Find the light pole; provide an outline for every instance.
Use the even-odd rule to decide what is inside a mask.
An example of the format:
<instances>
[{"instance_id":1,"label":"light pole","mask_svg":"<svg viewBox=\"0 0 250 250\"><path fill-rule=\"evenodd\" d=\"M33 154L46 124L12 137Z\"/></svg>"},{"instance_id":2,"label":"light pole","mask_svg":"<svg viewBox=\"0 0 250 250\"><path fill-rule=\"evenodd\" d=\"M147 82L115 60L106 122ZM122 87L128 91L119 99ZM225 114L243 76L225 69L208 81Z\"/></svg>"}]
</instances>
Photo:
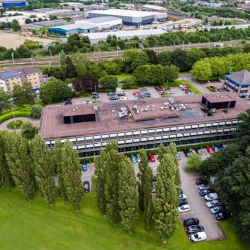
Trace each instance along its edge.
<instances>
[{"instance_id":1,"label":"light pole","mask_svg":"<svg viewBox=\"0 0 250 250\"><path fill-rule=\"evenodd\" d=\"M15 65L14 56L14 52L11 53L13 64L14 65Z\"/></svg>"},{"instance_id":2,"label":"light pole","mask_svg":"<svg viewBox=\"0 0 250 250\"><path fill-rule=\"evenodd\" d=\"M94 46L94 50L95 52L95 47L99 50L98 55L98 61L99 63L100 55L100 49L98 47Z\"/></svg>"},{"instance_id":3,"label":"light pole","mask_svg":"<svg viewBox=\"0 0 250 250\"><path fill-rule=\"evenodd\" d=\"M118 50L122 49L119 47L117 47L117 57L118 55Z\"/></svg>"},{"instance_id":4,"label":"light pole","mask_svg":"<svg viewBox=\"0 0 250 250\"><path fill-rule=\"evenodd\" d=\"M50 49L49 48L50 57L50 61L49 65L51 65L52 59L52 53ZM60 65L60 52L59 54L59 67Z\"/></svg>"}]
</instances>

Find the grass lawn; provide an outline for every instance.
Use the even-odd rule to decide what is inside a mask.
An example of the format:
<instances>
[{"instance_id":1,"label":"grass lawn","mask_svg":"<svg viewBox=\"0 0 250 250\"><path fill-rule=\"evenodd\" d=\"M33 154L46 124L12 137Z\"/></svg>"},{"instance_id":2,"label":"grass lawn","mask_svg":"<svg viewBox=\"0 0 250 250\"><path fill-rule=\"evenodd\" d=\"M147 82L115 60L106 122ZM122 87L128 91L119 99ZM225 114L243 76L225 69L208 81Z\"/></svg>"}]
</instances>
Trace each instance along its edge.
<instances>
[{"instance_id":1,"label":"grass lawn","mask_svg":"<svg viewBox=\"0 0 250 250\"><path fill-rule=\"evenodd\" d=\"M112 225L109 220L101 215L96 208L93 201L93 194L89 193L83 198L81 212L75 213L69 205L65 204L62 198L57 197L54 207L51 207L44 203L40 195L36 195L35 199L30 203L22 197L16 189L11 189L7 186L0 189L0 216L1 220L0 233L0 245L1 249L94 249L117 249L121 250L126 249L155 249L161 249L184 250L189 249L198 250L202 249L206 250L235 249L249 249L250 245L246 245L240 240L235 232L231 227L230 221L221 222L221 225L228 237L226 241L195 243L197 244L190 243L180 223L176 234L170 238L166 244L159 243L154 230L150 232L145 231L142 216L139 220L134 234L130 235L126 234L119 226Z\"/></svg>"},{"instance_id":2,"label":"grass lawn","mask_svg":"<svg viewBox=\"0 0 250 250\"><path fill-rule=\"evenodd\" d=\"M124 73L117 75L113 75L119 79L117 80L125 80L127 78L131 78L132 76L132 74L130 73Z\"/></svg>"}]
</instances>

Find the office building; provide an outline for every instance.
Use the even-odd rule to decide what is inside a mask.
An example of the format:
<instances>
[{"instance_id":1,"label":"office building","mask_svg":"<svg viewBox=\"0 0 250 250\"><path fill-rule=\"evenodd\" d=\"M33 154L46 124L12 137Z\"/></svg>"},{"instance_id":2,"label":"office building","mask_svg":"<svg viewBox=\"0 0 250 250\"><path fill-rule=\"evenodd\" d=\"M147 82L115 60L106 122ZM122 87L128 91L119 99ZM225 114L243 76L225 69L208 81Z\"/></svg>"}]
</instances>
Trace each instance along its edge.
<instances>
[{"instance_id":1,"label":"office building","mask_svg":"<svg viewBox=\"0 0 250 250\"><path fill-rule=\"evenodd\" d=\"M26 0L0 0L0 10L1 8L6 9L10 7L22 7L26 5Z\"/></svg>"},{"instance_id":2,"label":"office building","mask_svg":"<svg viewBox=\"0 0 250 250\"><path fill-rule=\"evenodd\" d=\"M231 93L210 93L212 94L187 96L177 96L173 99L160 98L114 102L74 105L70 106L56 105L43 107L42 116L40 127L40 134L50 148L54 148L55 140L58 139L64 142L68 139L73 143L75 149L77 149L80 157L85 157L99 155L101 149L112 140L116 140L118 143L119 152L127 152L138 151L143 148L146 149L156 149L161 142L167 147L170 142L174 142L178 145L183 145L224 140L230 140L232 137L232 131L236 129L238 122L237 117L239 113L243 112L250 107L242 99Z\"/></svg>"}]
</instances>

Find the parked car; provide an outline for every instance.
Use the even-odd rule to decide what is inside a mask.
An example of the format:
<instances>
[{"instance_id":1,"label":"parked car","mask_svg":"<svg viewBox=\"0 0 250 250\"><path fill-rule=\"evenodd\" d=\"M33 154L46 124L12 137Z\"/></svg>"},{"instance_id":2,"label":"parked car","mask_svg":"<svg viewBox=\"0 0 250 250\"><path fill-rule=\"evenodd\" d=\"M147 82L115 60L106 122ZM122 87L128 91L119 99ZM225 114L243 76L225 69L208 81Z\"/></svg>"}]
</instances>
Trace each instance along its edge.
<instances>
[{"instance_id":1,"label":"parked car","mask_svg":"<svg viewBox=\"0 0 250 250\"><path fill-rule=\"evenodd\" d=\"M180 194L179 198L182 199L186 199L188 197L184 194Z\"/></svg>"},{"instance_id":2,"label":"parked car","mask_svg":"<svg viewBox=\"0 0 250 250\"><path fill-rule=\"evenodd\" d=\"M204 179L197 179L196 182L197 185L205 184L206 186L208 183L208 181Z\"/></svg>"},{"instance_id":3,"label":"parked car","mask_svg":"<svg viewBox=\"0 0 250 250\"><path fill-rule=\"evenodd\" d=\"M163 91L158 93L160 93L160 95L162 95L171 94L167 91Z\"/></svg>"},{"instance_id":4,"label":"parked car","mask_svg":"<svg viewBox=\"0 0 250 250\"><path fill-rule=\"evenodd\" d=\"M87 163L85 162L83 162L82 165L82 171L87 171L88 169Z\"/></svg>"},{"instance_id":5,"label":"parked car","mask_svg":"<svg viewBox=\"0 0 250 250\"><path fill-rule=\"evenodd\" d=\"M183 90L181 91L187 92L185 91L189 91L189 89L187 87L185 87L181 89Z\"/></svg>"},{"instance_id":6,"label":"parked car","mask_svg":"<svg viewBox=\"0 0 250 250\"><path fill-rule=\"evenodd\" d=\"M134 155L131 155L130 159L131 157L131 162L134 163L136 163L136 157Z\"/></svg>"},{"instance_id":7,"label":"parked car","mask_svg":"<svg viewBox=\"0 0 250 250\"><path fill-rule=\"evenodd\" d=\"M224 212L224 210L223 206L216 206L210 209L210 210L212 214L216 214L222 212Z\"/></svg>"},{"instance_id":8,"label":"parked car","mask_svg":"<svg viewBox=\"0 0 250 250\"><path fill-rule=\"evenodd\" d=\"M188 201L185 199L179 199L178 206L182 206L188 204Z\"/></svg>"},{"instance_id":9,"label":"parked car","mask_svg":"<svg viewBox=\"0 0 250 250\"><path fill-rule=\"evenodd\" d=\"M212 146L213 151L216 152L219 150L217 146Z\"/></svg>"},{"instance_id":10,"label":"parked car","mask_svg":"<svg viewBox=\"0 0 250 250\"><path fill-rule=\"evenodd\" d=\"M206 197L204 197L206 201L209 201L218 199L218 194L214 192L213 192L211 193L210 193L206 195L204 196Z\"/></svg>"},{"instance_id":11,"label":"parked car","mask_svg":"<svg viewBox=\"0 0 250 250\"><path fill-rule=\"evenodd\" d=\"M132 93L134 94L132 95L138 96L136 95L141 95L141 92L137 91Z\"/></svg>"},{"instance_id":12,"label":"parked car","mask_svg":"<svg viewBox=\"0 0 250 250\"><path fill-rule=\"evenodd\" d=\"M222 205L222 201L220 200L210 200L212 201L208 201L206 204L207 207L212 208L212 207Z\"/></svg>"},{"instance_id":13,"label":"parked car","mask_svg":"<svg viewBox=\"0 0 250 250\"><path fill-rule=\"evenodd\" d=\"M164 89L160 86L156 86L155 88L158 93L160 90L164 91Z\"/></svg>"},{"instance_id":14,"label":"parked car","mask_svg":"<svg viewBox=\"0 0 250 250\"><path fill-rule=\"evenodd\" d=\"M179 213L187 212L191 210L190 209L189 205L181 205L183 206L179 206L178 209Z\"/></svg>"},{"instance_id":15,"label":"parked car","mask_svg":"<svg viewBox=\"0 0 250 250\"><path fill-rule=\"evenodd\" d=\"M114 92L108 92L108 96L113 96L117 94Z\"/></svg>"},{"instance_id":16,"label":"parked car","mask_svg":"<svg viewBox=\"0 0 250 250\"><path fill-rule=\"evenodd\" d=\"M142 161L141 160L139 153L137 156L137 159L138 163Z\"/></svg>"},{"instance_id":17,"label":"parked car","mask_svg":"<svg viewBox=\"0 0 250 250\"><path fill-rule=\"evenodd\" d=\"M167 88L164 90L170 94L173 94L173 90L170 88Z\"/></svg>"},{"instance_id":18,"label":"parked car","mask_svg":"<svg viewBox=\"0 0 250 250\"><path fill-rule=\"evenodd\" d=\"M189 218L183 221L183 225L186 227L193 225L198 225L199 223L199 219L197 218Z\"/></svg>"},{"instance_id":19,"label":"parked car","mask_svg":"<svg viewBox=\"0 0 250 250\"><path fill-rule=\"evenodd\" d=\"M204 196L210 193L214 193L216 191L212 189L202 189L204 190L200 190L199 194L202 196Z\"/></svg>"},{"instance_id":20,"label":"parked car","mask_svg":"<svg viewBox=\"0 0 250 250\"><path fill-rule=\"evenodd\" d=\"M122 101L127 100L127 97L123 96L121 96L120 99Z\"/></svg>"},{"instance_id":21,"label":"parked car","mask_svg":"<svg viewBox=\"0 0 250 250\"><path fill-rule=\"evenodd\" d=\"M150 162L155 162L155 156L151 154L149 154L148 157Z\"/></svg>"},{"instance_id":22,"label":"parked car","mask_svg":"<svg viewBox=\"0 0 250 250\"><path fill-rule=\"evenodd\" d=\"M199 184L199 189L202 190L203 189L207 189L209 186L205 184L201 184L200 186Z\"/></svg>"},{"instance_id":23,"label":"parked car","mask_svg":"<svg viewBox=\"0 0 250 250\"><path fill-rule=\"evenodd\" d=\"M220 149L218 150L223 149L224 151L225 147L224 145L219 145L221 144L217 145L217 148Z\"/></svg>"},{"instance_id":24,"label":"parked car","mask_svg":"<svg viewBox=\"0 0 250 250\"><path fill-rule=\"evenodd\" d=\"M146 98L151 98L152 96L150 92L146 92L142 94L144 95L143 96Z\"/></svg>"},{"instance_id":25,"label":"parked car","mask_svg":"<svg viewBox=\"0 0 250 250\"><path fill-rule=\"evenodd\" d=\"M86 180L83 184L84 190L84 192L87 192L85 193L90 192L90 183L87 181Z\"/></svg>"},{"instance_id":26,"label":"parked car","mask_svg":"<svg viewBox=\"0 0 250 250\"><path fill-rule=\"evenodd\" d=\"M187 158L191 153L190 150L186 150L188 149L184 150L183 151Z\"/></svg>"},{"instance_id":27,"label":"parked car","mask_svg":"<svg viewBox=\"0 0 250 250\"><path fill-rule=\"evenodd\" d=\"M147 88L140 88L139 91L142 92L146 92L147 90Z\"/></svg>"},{"instance_id":28,"label":"parked car","mask_svg":"<svg viewBox=\"0 0 250 250\"><path fill-rule=\"evenodd\" d=\"M142 95L137 95L136 97L139 99L144 99L144 96Z\"/></svg>"},{"instance_id":29,"label":"parked car","mask_svg":"<svg viewBox=\"0 0 250 250\"><path fill-rule=\"evenodd\" d=\"M186 228L186 232L189 234L191 234L199 232L204 232L205 230L203 226L199 225L191 225L193 226L189 226Z\"/></svg>"},{"instance_id":30,"label":"parked car","mask_svg":"<svg viewBox=\"0 0 250 250\"><path fill-rule=\"evenodd\" d=\"M125 93L123 92L119 92L118 91L117 96L125 96Z\"/></svg>"},{"instance_id":31,"label":"parked car","mask_svg":"<svg viewBox=\"0 0 250 250\"><path fill-rule=\"evenodd\" d=\"M202 152L201 148L197 148L195 149L197 153L197 154L202 155Z\"/></svg>"},{"instance_id":32,"label":"parked car","mask_svg":"<svg viewBox=\"0 0 250 250\"><path fill-rule=\"evenodd\" d=\"M116 96L111 96L108 98L112 101L113 100L118 100L118 97Z\"/></svg>"},{"instance_id":33,"label":"parked car","mask_svg":"<svg viewBox=\"0 0 250 250\"><path fill-rule=\"evenodd\" d=\"M214 216L216 220L220 221L223 220L231 218L230 217L230 215L226 212L221 212L216 214L214 215L216 216Z\"/></svg>"},{"instance_id":34,"label":"parked car","mask_svg":"<svg viewBox=\"0 0 250 250\"><path fill-rule=\"evenodd\" d=\"M190 152L193 153L197 154L197 153L194 149L190 149Z\"/></svg>"},{"instance_id":35,"label":"parked car","mask_svg":"<svg viewBox=\"0 0 250 250\"><path fill-rule=\"evenodd\" d=\"M96 92L92 92L91 95L92 96L98 96L100 95Z\"/></svg>"},{"instance_id":36,"label":"parked car","mask_svg":"<svg viewBox=\"0 0 250 250\"><path fill-rule=\"evenodd\" d=\"M177 159L180 160L181 160L181 157L179 153L177 153Z\"/></svg>"},{"instance_id":37,"label":"parked car","mask_svg":"<svg viewBox=\"0 0 250 250\"><path fill-rule=\"evenodd\" d=\"M164 88L159 88L155 90L158 92L163 92L164 90Z\"/></svg>"},{"instance_id":38,"label":"parked car","mask_svg":"<svg viewBox=\"0 0 250 250\"><path fill-rule=\"evenodd\" d=\"M209 154L214 154L214 151L211 146L209 146L206 148Z\"/></svg>"},{"instance_id":39,"label":"parked car","mask_svg":"<svg viewBox=\"0 0 250 250\"><path fill-rule=\"evenodd\" d=\"M70 101L65 101L64 104L65 106L72 105L72 102Z\"/></svg>"},{"instance_id":40,"label":"parked car","mask_svg":"<svg viewBox=\"0 0 250 250\"><path fill-rule=\"evenodd\" d=\"M157 174L153 174L153 182L156 182L157 180Z\"/></svg>"},{"instance_id":41,"label":"parked car","mask_svg":"<svg viewBox=\"0 0 250 250\"><path fill-rule=\"evenodd\" d=\"M207 240L207 236L205 232L200 232L192 234L189 238L192 242L196 242L205 241Z\"/></svg>"},{"instance_id":42,"label":"parked car","mask_svg":"<svg viewBox=\"0 0 250 250\"><path fill-rule=\"evenodd\" d=\"M181 188L180 190L180 194L183 194L183 190Z\"/></svg>"}]
</instances>

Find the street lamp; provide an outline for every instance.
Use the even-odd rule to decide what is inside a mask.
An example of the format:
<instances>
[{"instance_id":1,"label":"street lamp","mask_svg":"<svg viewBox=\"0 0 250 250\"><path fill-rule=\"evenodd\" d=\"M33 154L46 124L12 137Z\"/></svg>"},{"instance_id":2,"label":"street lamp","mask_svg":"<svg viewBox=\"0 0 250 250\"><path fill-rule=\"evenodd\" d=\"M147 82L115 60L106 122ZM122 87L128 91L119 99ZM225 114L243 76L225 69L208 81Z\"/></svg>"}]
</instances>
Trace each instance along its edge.
<instances>
[{"instance_id":1,"label":"street lamp","mask_svg":"<svg viewBox=\"0 0 250 250\"><path fill-rule=\"evenodd\" d=\"M51 65L52 59L52 53L50 49L48 49L50 54L50 61L49 65ZM60 52L59 54L59 67L60 65Z\"/></svg>"},{"instance_id":2,"label":"street lamp","mask_svg":"<svg viewBox=\"0 0 250 250\"><path fill-rule=\"evenodd\" d=\"M118 55L118 50L122 49L119 47L117 47L117 57Z\"/></svg>"},{"instance_id":3,"label":"street lamp","mask_svg":"<svg viewBox=\"0 0 250 250\"><path fill-rule=\"evenodd\" d=\"M98 57L98 61L99 63L100 53L100 49L98 47L94 46L94 50L95 52L95 47L99 50Z\"/></svg>"},{"instance_id":4,"label":"street lamp","mask_svg":"<svg viewBox=\"0 0 250 250\"><path fill-rule=\"evenodd\" d=\"M13 64L14 65L15 64L14 57L14 52L11 53Z\"/></svg>"}]
</instances>

